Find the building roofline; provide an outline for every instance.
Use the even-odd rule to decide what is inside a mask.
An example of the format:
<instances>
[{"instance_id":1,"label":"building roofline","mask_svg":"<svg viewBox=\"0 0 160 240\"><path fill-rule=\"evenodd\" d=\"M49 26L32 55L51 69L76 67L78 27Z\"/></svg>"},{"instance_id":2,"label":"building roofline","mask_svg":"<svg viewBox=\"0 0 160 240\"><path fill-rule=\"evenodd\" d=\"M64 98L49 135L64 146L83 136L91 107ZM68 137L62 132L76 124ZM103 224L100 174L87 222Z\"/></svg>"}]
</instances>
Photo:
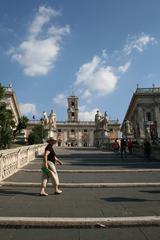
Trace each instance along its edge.
<instances>
[{"instance_id":1,"label":"building roofline","mask_svg":"<svg viewBox=\"0 0 160 240\"><path fill-rule=\"evenodd\" d=\"M145 97L153 95L153 96L158 95L160 95L160 88L157 88L153 86L152 88L141 88L137 87L136 91L133 94L129 105L126 113L124 118L122 122L122 126L123 124L125 119L128 119L128 116L131 108L134 104L135 101L138 96L143 96L141 97L145 96Z\"/></svg>"},{"instance_id":2,"label":"building roofline","mask_svg":"<svg viewBox=\"0 0 160 240\"><path fill-rule=\"evenodd\" d=\"M13 98L13 100L16 112L17 112L18 117L18 119L21 115L18 105L15 93L12 89L11 87L4 87L5 91L5 96L12 96Z\"/></svg>"}]
</instances>

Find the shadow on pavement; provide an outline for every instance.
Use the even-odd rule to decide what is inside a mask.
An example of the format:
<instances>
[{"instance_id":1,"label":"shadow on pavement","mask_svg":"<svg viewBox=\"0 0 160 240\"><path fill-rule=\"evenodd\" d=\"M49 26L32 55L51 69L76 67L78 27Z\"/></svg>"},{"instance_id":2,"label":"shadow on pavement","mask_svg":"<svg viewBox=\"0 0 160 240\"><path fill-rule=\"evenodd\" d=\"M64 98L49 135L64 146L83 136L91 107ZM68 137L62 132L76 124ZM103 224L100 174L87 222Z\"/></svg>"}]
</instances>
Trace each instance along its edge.
<instances>
[{"instance_id":1,"label":"shadow on pavement","mask_svg":"<svg viewBox=\"0 0 160 240\"><path fill-rule=\"evenodd\" d=\"M150 190L148 191L144 190L139 192L148 193L150 193L153 194L151 193L156 194L160 194L160 190Z\"/></svg>"},{"instance_id":2,"label":"shadow on pavement","mask_svg":"<svg viewBox=\"0 0 160 240\"><path fill-rule=\"evenodd\" d=\"M104 200L110 202L141 202L152 201L156 201L154 200L140 199L136 198L132 198L118 197L112 197L110 198L101 198L101 200Z\"/></svg>"},{"instance_id":3,"label":"shadow on pavement","mask_svg":"<svg viewBox=\"0 0 160 240\"><path fill-rule=\"evenodd\" d=\"M15 195L24 195L35 196L39 196L39 193L27 192L22 191L12 190L0 189L0 196L4 196Z\"/></svg>"}]
</instances>

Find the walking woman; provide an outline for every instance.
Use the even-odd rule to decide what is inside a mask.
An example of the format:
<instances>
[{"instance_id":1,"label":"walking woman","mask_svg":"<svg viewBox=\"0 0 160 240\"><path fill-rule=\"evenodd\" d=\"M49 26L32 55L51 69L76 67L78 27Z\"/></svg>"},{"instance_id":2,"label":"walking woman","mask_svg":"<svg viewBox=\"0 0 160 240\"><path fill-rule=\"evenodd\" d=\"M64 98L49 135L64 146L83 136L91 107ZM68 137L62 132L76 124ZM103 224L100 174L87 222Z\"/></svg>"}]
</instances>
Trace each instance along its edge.
<instances>
[{"instance_id":1,"label":"walking woman","mask_svg":"<svg viewBox=\"0 0 160 240\"><path fill-rule=\"evenodd\" d=\"M55 139L51 137L47 142L48 142L48 144L45 149L43 164L42 171L42 187L40 193L41 196L46 196L49 194L45 192L45 190L48 180L49 182L49 178L51 179L54 189L55 194L61 194L62 192L63 191L59 189L59 180L55 165L57 163L61 165L63 164L62 161L61 161L57 158L53 148L53 146L56 142L56 140Z\"/></svg>"}]
</instances>

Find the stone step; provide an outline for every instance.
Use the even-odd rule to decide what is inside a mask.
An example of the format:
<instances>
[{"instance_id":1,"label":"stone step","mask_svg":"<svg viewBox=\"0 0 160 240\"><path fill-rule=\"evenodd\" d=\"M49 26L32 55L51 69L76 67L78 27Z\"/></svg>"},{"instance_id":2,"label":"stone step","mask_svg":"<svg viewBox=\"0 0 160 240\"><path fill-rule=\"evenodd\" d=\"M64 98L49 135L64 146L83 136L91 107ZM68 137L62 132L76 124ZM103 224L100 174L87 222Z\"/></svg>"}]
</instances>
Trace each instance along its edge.
<instances>
[{"instance_id":1,"label":"stone step","mask_svg":"<svg viewBox=\"0 0 160 240\"><path fill-rule=\"evenodd\" d=\"M60 183L60 187L65 188L122 188L139 187L160 187L160 182L144 182L138 183L140 182L135 182L129 183L129 182L127 183ZM25 182L10 182L4 181L6 182L0 182L0 186L15 187L40 187L41 185L41 183ZM53 187L51 183L48 183L48 187Z\"/></svg>"},{"instance_id":2,"label":"stone step","mask_svg":"<svg viewBox=\"0 0 160 240\"><path fill-rule=\"evenodd\" d=\"M57 172L62 173L126 173L131 172L135 173L140 172L160 172L160 168L158 169L94 169L96 170L92 169L76 169L70 170L72 169L64 170L57 170ZM29 173L36 172L41 172L41 170L39 169L21 169L18 171L27 172L31 172Z\"/></svg>"},{"instance_id":3,"label":"stone step","mask_svg":"<svg viewBox=\"0 0 160 240\"><path fill-rule=\"evenodd\" d=\"M113 165L114 166L119 165L124 166L128 165L126 166L134 165L132 166L137 165L137 166L140 165L150 165L148 164L153 165L158 165L160 168L160 162L126 162L128 161L118 162L114 161L110 162L100 162L102 161L96 162L87 162L83 161L85 162L69 161L71 162L63 162L63 165L67 165L84 166L104 166ZM27 165L41 165L42 163L43 162L34 161L32 162L31 162Z\"/></svg>"},{"instance_id":4,"label":"stone step","mask_svg":"<svg viewBox=\"0 0 160 240\"><path fill-rule=\"evenodd\" d=\"M0 217L0 226L15 227L38 227L49 228L47 227L55 228L59 227L70 228L84 228L109 227L130 226L160 226L160 216L138 216L136 217L121 217L99 218L73 218L45 217Z\"/></svg>"}]
</instances>

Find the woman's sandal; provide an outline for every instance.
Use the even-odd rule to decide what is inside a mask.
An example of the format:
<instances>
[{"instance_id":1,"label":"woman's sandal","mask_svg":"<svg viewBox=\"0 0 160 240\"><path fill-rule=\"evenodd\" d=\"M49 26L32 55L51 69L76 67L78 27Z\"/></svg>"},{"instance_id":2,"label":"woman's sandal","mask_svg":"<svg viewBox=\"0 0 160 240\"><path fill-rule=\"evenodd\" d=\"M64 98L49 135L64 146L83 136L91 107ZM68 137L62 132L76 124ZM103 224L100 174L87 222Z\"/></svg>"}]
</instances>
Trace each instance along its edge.
<instances>
[{"instance_id":1,"label":"woman's sandal","mask_svg":"<svg viewBox=\"0 0 160 240\"><path fill-rule=\"evenodd\" d=\"M48 193L47 193L43 192L45 193L40 193L40 196L48 196Z\"/></svg>"}]
</instances>

